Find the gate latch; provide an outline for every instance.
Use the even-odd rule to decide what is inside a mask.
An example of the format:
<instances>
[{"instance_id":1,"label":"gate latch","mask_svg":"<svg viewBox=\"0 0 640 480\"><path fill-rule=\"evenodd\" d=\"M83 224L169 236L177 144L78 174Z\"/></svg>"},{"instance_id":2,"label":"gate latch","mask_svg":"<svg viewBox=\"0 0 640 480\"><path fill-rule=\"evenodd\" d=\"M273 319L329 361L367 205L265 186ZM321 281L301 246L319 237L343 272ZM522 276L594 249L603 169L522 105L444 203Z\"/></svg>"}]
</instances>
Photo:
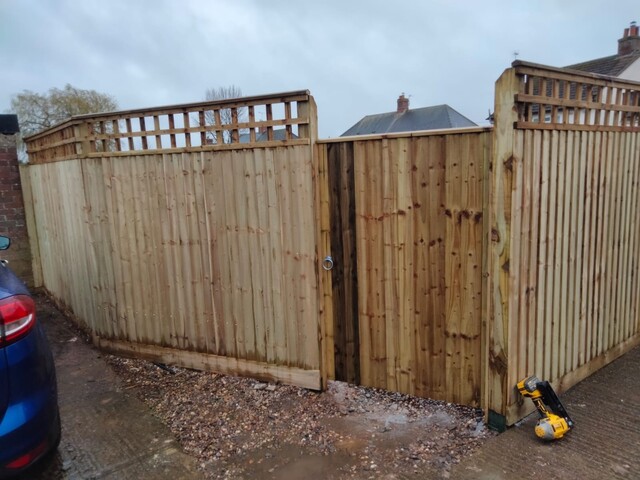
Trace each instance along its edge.
<instances>
[{"instance_id":1,"label":"gate latch","mask_svg":"<svg viewBox=\"0 0 640 480\"><path fill-rule=\"evenodd\" d=\"M332 256L326 256L322 262L322 266L324 270L329 271L333 268L334 264L334 262Z\"/></svg>"}]
</instances>

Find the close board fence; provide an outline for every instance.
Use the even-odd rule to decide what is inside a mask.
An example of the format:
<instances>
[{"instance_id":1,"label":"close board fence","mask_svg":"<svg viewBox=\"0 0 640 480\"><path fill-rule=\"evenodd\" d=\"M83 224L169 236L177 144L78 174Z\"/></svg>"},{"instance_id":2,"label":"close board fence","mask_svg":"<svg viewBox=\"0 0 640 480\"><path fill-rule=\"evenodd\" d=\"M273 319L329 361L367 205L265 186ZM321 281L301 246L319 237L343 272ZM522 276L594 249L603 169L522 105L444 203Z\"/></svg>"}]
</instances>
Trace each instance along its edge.
<instances>
[{"instance_id":1,"label":"close board fence","mask_svg":"<svg viewBox=\"0 0 640 480\"><path fill-rule=\"evenodd\" d=\"M481 407L495 424L512 424L529 411L514 390L515 382L532 373L549 380L562 391L640 343L639 297L640 225L636 218L640 202L640 83L515 61L496 83L495 127L318 140L315 103L307 91L77 117L27 139L31 165L21 168L36 280L93 332L95 343L109 350L189 366L282 381L316 389L335 379Z\"/></svg>"}]
</instances>

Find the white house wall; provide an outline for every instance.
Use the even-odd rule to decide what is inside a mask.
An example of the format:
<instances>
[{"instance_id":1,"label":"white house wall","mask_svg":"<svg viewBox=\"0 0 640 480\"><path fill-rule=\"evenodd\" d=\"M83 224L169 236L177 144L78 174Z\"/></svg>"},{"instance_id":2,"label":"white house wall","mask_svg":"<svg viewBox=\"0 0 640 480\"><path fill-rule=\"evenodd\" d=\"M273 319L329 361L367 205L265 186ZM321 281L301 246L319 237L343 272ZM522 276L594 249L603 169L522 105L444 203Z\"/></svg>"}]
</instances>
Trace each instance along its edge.
<instances>
[{"instance_id":1,"label":"white house wall","mask_svg":"<svg viewBox=\"0 0 640 480\"><path fill-rule=\"evenodd\" d=\"M640 59L638 59L633 63L625 70L619 75L619 78L636 81L640 82Z\"/></svg>"}]
</instances>

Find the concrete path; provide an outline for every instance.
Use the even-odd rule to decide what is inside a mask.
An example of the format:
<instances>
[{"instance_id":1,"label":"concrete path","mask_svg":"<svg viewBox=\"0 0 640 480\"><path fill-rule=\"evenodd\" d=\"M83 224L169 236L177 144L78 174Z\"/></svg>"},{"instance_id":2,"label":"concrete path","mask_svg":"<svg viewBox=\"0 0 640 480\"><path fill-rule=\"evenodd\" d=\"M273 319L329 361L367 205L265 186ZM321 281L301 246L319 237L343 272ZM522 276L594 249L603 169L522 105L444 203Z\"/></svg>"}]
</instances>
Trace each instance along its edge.
<instances>
[{"instance_id":1,"label":"concrete path","mask_svg":"<svg viewBox=\"0 0 640 480\"><path fill-rule=\"evenodd\" d=\"M67 321L41 295L38 300L38 318L45 325L55 357L58 378L59 398L63 429L61 445L55 456L23 477L31 479L169 479L174 480L201 479L201 474L197 472L195 459L184 454L165 426L149 412L147 408L131 394L124 391L117 377L101 357L99 352L83 342L68 325Z\"/></svg>"},{"instance_id":2,"label":"concrete path","mask_svg":"<svg viewBox=\"0 0 640 480\"><path fill-rule=\"evenodd\" d=\"M640 346L577 385L560 397L565 407L575 423L575 428L562 439L551 443L540 442L534 435L535 415L529 417L521 424L490 440L474 454L453 469L450 478L468 480L489 480L529 478L551 480L579 479L584 480L619 479L623 480L640 479Z\"/></svg>"}]
</instances>

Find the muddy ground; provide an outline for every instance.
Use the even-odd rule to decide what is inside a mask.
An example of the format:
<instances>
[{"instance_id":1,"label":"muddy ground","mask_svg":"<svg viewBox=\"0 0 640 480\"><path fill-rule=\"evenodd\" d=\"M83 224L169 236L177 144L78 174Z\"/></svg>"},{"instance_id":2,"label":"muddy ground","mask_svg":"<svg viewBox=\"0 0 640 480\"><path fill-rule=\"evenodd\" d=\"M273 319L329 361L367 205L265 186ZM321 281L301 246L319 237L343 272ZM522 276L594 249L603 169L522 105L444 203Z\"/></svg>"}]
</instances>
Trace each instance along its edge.
<instances>
[{"instance_id":1,"label":"muddy ground","mask_svg":"<svg viewBox=\"0 0 640 480\"><path fill-rule=\"evenodd\" d=\"M166 424L186 453L195 457L204 477L210 479L312 479L384 478L389 479L448 478L452 467L494 434L484 427L480 411L458 405L349 385L341 382L331 382L328 391L320 393L281 384L268 384L249 379L187 369L97 353L118 374L117 390L138 398L148 406L149 412ZM39 309L49 322L62 322L69 328L75 328L44 296L38 295ZM88 343L88 336L75 327L77 341Z\"/></svg>"},{"instance_id":2,"label":"muddy ground","mask_svg":"<svg viewBox=\"0 0 640 480\"><path fill-rule=\"evenodd\" d=\"M234 478L312 479L341 478L448 478L451 468L493 434L485 428L479 410L332 381L327 392L318 393L295 387L262 383L254 380L184 369L110 356L107 360L129 388L165 422L188 453L197 457L207 478L215 479Z\"/></svg>"}]
</instances>

